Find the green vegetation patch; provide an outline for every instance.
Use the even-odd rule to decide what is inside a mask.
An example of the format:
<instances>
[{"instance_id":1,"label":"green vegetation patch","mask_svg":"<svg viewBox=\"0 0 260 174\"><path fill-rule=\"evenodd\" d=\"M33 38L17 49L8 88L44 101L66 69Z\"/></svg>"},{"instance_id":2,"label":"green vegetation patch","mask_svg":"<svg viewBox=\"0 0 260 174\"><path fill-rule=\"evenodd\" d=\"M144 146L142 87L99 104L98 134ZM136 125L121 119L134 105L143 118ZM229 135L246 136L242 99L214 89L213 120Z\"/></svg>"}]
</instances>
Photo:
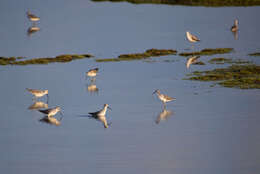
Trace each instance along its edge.
<instances>
[{"instance_id":1,"label":"green vegetation patch","mask_svg":"<svg viewBox=\"0 0 260 174\"><path fill-rule=\"evenodd\" d=\"M218 58L213 58L208 61L209 63L214 64L227 64L225 63L234 64L246 64L253 63L247 60L245 60L239 59L235 60L228 58L224 58L220 57Z\"/></svg>"},{"instance_id":2,"label":"green vegetation patch","mask_svg":"<svg viewBox=\"0 0 260 174\"><path fill-rule=\"evenodd\" d=\"M260 52L255 52L257 53L252 53L248 55L250 56L260 56Z\"/></svg>"},{"instance_id":3,"label":"green vegetation patch","mask_svg":"<svg viewBox=\"0 0 260 174\"><path fill-rule=\"evenodd\" d=\"M54 57L56 58L34 58L26 60L20 60L24 58L22 57L11 57L7 58L3 57L0 57L0 65L24 65L41 64L46 64L58 62L61 63L69 62L74 60L88 58L93 57L92 55L88 54L79 54L81 55L73 54L63 54L65 55L61 55Z\"/></svg>"},{"instance_id":4,"label":"green vegetation patch","mask_svg":"<svg viewBox=\"0 0 260 174\"><path fill-rule=\"evenodd\" d=\"M234 48L207 48L200 51L196 52L183 52L178 55L183 56L188 56L203 55L209 55L220 54L224 54L229 53L234 50L232 49Z\"/></svg>"},{"instance_id":5,"label":"green vegetation patch","mask_svg":"<svg viewBox=\"0 0 260 174\"><path fill-rule=\"evenodd\" d=\"M15 61L16 61L16 57L0 57L0 65L7 65Z\"/></svg>"},{"instance_id":6,"label":"green vegetation patch","mask_svg":"<svg viewBox=\"0 0 260 174\"><path fill-rule=\"evenodd\" d=\"M98 62L110 62L127 61L138 60L145 59L151 57L156 57L168 55L174 55L178 52L176 50L168 49L156 49L152 48L154 49L149 49L144 52L144 53L126 54L122 54L120 55L116 58L97 59L95 60Z\"/></svg>"},{"instance_id":7,"label":"green vegetation patch","mask_svg":"<svg viewBox=\"0 0 260 174\"><path fill-rule=\"evenodd\" d=\"M199 6L212 6L216 7L223 6L249 6L260 5L260 0L93 0L91 1L98 2L106 1L115 2L127 2L137 4L143 4L147 3L152 4L159 4L176 5L180 5Z\"/></svg>"},{"instance_id":8,"label":"green vegetation patch","mask_svg":"<svg viewBox=\"0 0 260 174\"><path fill-rule=\"evenodd\" d=\"M260 66L258 65L248 64L250 65L232 65L226 68L220 68L208 71L196 71L190 74L186 75L189 76L186 80L206 81L208 82L212 81L216 81L219 85L226 87L232 88L249 89L260 89Z\"/></svg>"}]
</instances>

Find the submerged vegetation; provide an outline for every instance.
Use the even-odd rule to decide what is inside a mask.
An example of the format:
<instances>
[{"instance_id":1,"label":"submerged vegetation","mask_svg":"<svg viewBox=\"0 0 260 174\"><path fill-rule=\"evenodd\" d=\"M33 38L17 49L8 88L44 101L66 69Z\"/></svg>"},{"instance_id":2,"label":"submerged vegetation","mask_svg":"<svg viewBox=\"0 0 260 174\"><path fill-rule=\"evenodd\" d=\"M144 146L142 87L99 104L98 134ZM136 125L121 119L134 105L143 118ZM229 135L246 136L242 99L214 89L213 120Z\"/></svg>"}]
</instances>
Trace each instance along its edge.
<instances>
[{"instance_id":1,"label":"submerged vegetation","mask_svg":"<svg viewBox=\"0 0 260 174\"><path fill-rule=\"evenodd\" d=\"M221 57L217 58L213 58L208 61L209 63L214 64L223 64L227 63L232 64L246 64L251 63L250 61L246 60L239 59L235 60L228 58L224 58Z\"/></svg>"},{"instance_id":2,"label":"submerged vegetation","mask_svg":"<svg viewBox=\"0 0 260 174\"><path fill-rule=\"evenodd\" d=\"M152 48L154 49L149 49L144 52L144 53L126 54L122 54L120 55L116 58L97 59L95 60L98 62L112 62L125 61L138 60L145 59L151 57L155 57L169 55L174 55L178 52L176 50L168 49L156 49Z\"/></svg>"},{"instance_id":3,"label":"submerged vegetation","mask_svg":"<svg viewBox=\"0 0 260 174\"><path fill-rule=\"evenodd\" d=\"M193 73L186 75L190 77L185 80L209 81L215 81L220 85L226 87L232 88L249 89L256 89L254 88L260 89L260 66L258 65L248 64L250 65L232 65L226 68L220 68L212 70L206 71L194 71Z\"/></svg>"},{"instance_id":4,"label":"submerged vegetation","mask_svg":"<svg viewBox=\"0 0 260 174\"><path fill-rule=\"evenodd\" d=\"M58 62L61 63L69 62L74 60L88 58L93 57L92 55L88 54L79 54L81 55L75 54L63 54L65 55L60 55L53 58L35 58L24 60L19 60L21 59L25 59L22 57L0 57L0 65L24 65L41 64L46 64Z\"/></svg>"},{"instance_id":5,"label":"submerged vegetation","mask_svg":"<svg viewBox=\"0 0 260 174\"><path fill-rule=\"evenodd\" d=\"M212 48L214 49L210 48L207 48L200 51L196 52L183 52L178 55L183 56L188 56L203 55L209 55L220 54L224 54L229 53L234 50L232 49L234 48Z\"/></svg>"},{"instance_id":6,"label":"submerged vegetation","mask_svg":"<svg viewBox=\"0 0 260 174\"><path fill-rule=\"evenodd\" d=\"M204 62L200 61L193 63L193 65L206 65Z\"/></svg>"},{"instance_id":7,"label":"submerged vegetation","mask_svg":"<svg viewBox=\"0 0 260 174\"><path fill-rule=\"evenodd\" d=\"M260 52L255 52L257 53L252 53L248 55L250 56L260 56Z\"/></svg>"},{"instance_id":8,"label":"submerged vegetation","mask_svg":"<svg viewBox=\"0 0 260 174\"><path fill-rule=\"evenodd\" d=\"M93 0L91 1L98 2L106 1L115 2L127 2L137 4L143 4L147 3L152 4L160 4L175 5L179 5L198 6L217 6L215 7L222 6L251 6L260 5L260 0Z\"/></svg>"}]
</instances>

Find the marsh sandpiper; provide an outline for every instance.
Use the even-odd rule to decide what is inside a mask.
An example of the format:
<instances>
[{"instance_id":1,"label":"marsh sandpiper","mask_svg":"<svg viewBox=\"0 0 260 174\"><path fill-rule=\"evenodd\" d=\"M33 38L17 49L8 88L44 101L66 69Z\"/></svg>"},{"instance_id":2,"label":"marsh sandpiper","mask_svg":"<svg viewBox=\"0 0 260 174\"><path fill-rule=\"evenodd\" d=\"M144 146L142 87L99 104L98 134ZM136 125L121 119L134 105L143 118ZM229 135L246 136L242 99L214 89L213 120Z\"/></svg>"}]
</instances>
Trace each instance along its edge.
<instances>
[{"instance_id":1,"label":"marsh sandpiper","mask_svg":"<svg viewBox=\"0 0 260 174\"><path fill-rule=\"evenodd\" d=\"M89 77L96 77L96 76L98 72L99 68L93 68L95 69L90 69L87 73L86 71L86 76Z\"/></svg>"},{"instance_id":2,"label":"marsh sandpiper","mask_svg":"<svg viewBox=\"0 0 260 174\"><path fill-rule=\"evenodd\" d=\"M56 108L51 108L43 110L37 110L40 112L45 114L49 117L52 117L53 116L59 112L60 112L61 115L63 115L61 111L61 108L59 107L54 107Z\"/></svg>"},{"instance_id":3,"label":"marsh sandpiper","mask_svg":"<svg viewBox=\"0 0 260 174\"><path fill-rule=\"evenodd\" d=\"M199 39L194 35L193 35L188 31L187 30L186 35L187 39L191 42L194 43L200 41L200 39Z\"/></svg>"},{"instance_id":4,"label":"marsh sandpiper","mask_svg":"<svg viewBox=\"0 0 260 174\"><path fill-rule=\"evenodd\" d=\"M35 15L31 13L29 12L31 11L27 11L27 16L30 21L35 22L39 21L41 19Z\"/></svg>"},{"instance_id":5,"label":"marsh sandpiper","mask_svg":"<svg viewBox=\"0 0 260 174\"><path fill-rule=\"evenodd\" d=\"M237 32L238 30L238 19L236 19L234 20L234 24L231 28L232 33L233 32Z\"/></svg>"},{"instance_id":6,"label":"marsh sandpiper","mask_svg":"<svg viewBox=\"0 0 260 174\"><path fill-rule=\"evenodd\" d=\"M91 117L92 117L99 120L103 123L105 128L108 128L109 124L107 122L105 114L106 115L107 108L108 109L112 110L109 106L108 104L104 104L104 105L103 109L100 110L95 112L91 112L89 113Z\"/></svg>"},{"instance_id":7,"label":"marsh sandpiper","mask_svg":"<svg viewBox=\"0 0 260 174\"><path fill-rule=\"evenodd\" d=\"M35 99L41 97L45 95L47 96L47 101L49 97L48 94L48 90L42 90L32 89L26 88L26 90L32 94L33 96L34 94Z\"/></svg>"},{"instance_id":8,"label":"marsh sandpiper","mask_svg":"<svg viewBox=\"0 0 260 174\"><path fill-rule=\"evenodd\" d=\"M161 94L159 89L156 90L152 93L155 94L156 93L159 99L163 102L164 108L166 107L166 103L171 101L176 100L176 98L170 97L166 95L162 94Z\"/></svg>"}]
</instances>

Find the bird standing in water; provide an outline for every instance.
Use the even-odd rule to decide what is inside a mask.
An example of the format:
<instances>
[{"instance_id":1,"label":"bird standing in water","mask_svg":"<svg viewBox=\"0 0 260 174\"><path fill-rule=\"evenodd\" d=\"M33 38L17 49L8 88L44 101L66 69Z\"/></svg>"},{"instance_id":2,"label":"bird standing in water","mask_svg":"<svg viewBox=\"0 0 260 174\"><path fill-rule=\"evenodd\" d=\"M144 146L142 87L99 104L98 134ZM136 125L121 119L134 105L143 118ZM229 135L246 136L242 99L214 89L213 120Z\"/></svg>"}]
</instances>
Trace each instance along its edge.
<instances>
[{"instance_id":1,"label":"bird standing in water","mask_svg":"<svg viewBox=\"0 0 260 174\"><path fill-rule=\"evenodd\" d=\"M166 103L171 101L176 100L176 98L170 97L166 95L162 94L161 94L159 89L156 90L152 93L155 94L156 93L159 99L163 102L164 108L166 107Z\"/></svg>"},{"instance_id":2,"label":"bird standing in water","mask_svg":"<svg viewBox=\"0 0 260 174\"><path fill-rule=\"evenodd\" d=\"M33 22L36 22L40 20L41 19L37 16L31 13L29 12L31 11L27 11L27 13L26 13L29 20Z\"/></svg>"},{"instance_id":3,"label":"bird standing in water","mask_svg":"<svg viewBox=\"0 0 260 174\"><path fill-rule=\"evenodd\" d=\"M37 110L40 112L45 114L49 117L51 117L55 115L56 115L59 111L62 116L61 108L59 107L54 107L56 108L51 108L43 110Z\"/></svg>"},{"instance_id":4,"label":"bird standing in water","mask_svg":"<svg viewBox=\"0 0 260 174\"><path fill-rule=\"evenodd\" d=\"M48 99L48 90L42 90L32 89L26 88L27 91L34 95L34 99L36 99L45 95L47 95L47 101Z\"/></svg>"},{"instance_id":5,"label":"bird standing in water","mask_svg":"<svg viewBox=\"0 0 260 174\"><path fill-rule=\"evenodd\" d=\"M99 70L99 68L93 68L95 69L91 69L87 72L86 73L86 77L88 77L92 78L91 81L95 81L95 77L96 77Z\"/></svg>"},{"instance_id":6,"label":"bird standing in water","mask_svg":"<svg viewBox=\"0 0 260 174\"><path fill-rule=\"evenodd\" d=\"M106 115L107 108L108 109L112 110L109 106L108 104L104 104L104 105L103 109L100 110L95 112L91 112L89 113L91 116L92 117L99 120L103 123L105 128L108 128L108 124L106 118L105 114Z\"/></svg>"},{"instance_id":7,"label":"bird standing in water","mask_svg":"<svg viewBox=\"0 0 260 174\"><path fill-rule=\"evenodd\" d=\"M186 35L187 39L191 42L194 43L200 41L200 39L199 39L194 35L193 35L188 31L187 30Z\"/></svg>"},{"instance_id":8,"label":"bird standing in water","mask_svg":"<svg viewBox=\"0 0 260 174\"><path fill-rule=\"evenodd\" d=\"M238 30L238 21L239 20L235 19L234 24L231 28L232 33L233 32L237 32Z\"/></svg>"}]
</instances>

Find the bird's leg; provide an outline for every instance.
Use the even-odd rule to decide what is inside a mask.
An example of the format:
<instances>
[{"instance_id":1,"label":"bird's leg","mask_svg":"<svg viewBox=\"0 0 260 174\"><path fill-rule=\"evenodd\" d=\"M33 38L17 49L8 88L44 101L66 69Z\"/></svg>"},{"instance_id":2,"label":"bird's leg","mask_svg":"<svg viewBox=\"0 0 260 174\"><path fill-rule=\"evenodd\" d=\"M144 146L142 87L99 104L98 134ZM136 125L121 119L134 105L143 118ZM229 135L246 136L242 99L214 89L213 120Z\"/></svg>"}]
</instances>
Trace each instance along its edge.
<instances>
[{"instance_id":1,"label":"bird's leg","mask_svg":"<svg viewBox=\"0 0 260 174\"><path fill-rule=\"evenodd\" d=\"M61 113L61 118L60 116L59 120L60 122L63 118L63 115Z\"/></svg>"},{"instance_id":2,"label":"bird's leg","mask_svg":"<svg viewBox=\"0 0 260 174\"><path fill-rule=\"evenodd\" d=\"M94 76L92 79L91 77L91 81L93 84L96 80L96 78Z\"/></svg>"},{"instance_id":3,"label":"bird's leg","mask_svg":"<svg viewBox=\"0 0 260 174\"><path fill-rule=\"evenodd\" d=\"M166 109L166 105L163 101L164 111Z\"/></svg>"}]
</instances>

